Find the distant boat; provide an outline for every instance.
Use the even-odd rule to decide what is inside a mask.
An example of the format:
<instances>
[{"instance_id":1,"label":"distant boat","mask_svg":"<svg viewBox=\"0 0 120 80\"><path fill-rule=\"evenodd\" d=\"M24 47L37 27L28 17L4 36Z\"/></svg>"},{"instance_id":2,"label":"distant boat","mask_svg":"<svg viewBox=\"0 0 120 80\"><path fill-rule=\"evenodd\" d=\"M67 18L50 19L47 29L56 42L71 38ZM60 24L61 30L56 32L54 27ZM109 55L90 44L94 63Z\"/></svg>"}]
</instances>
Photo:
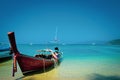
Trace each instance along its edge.
<instances>
[{"instance_id":1,"label":"distant boat","mask_svg":"<svg viewBox=\"0 0 120 80\"><path fill-rule=\"evenodd\" d=\"M96 45L97 44L93 42L92 45Z\"/></svg>"},{"instance_id":2,"label":"distant boat","mask_svg":"<svg viewBox=\"0 0 120 80\"><path fill-rule=\"evenodd\" d=\"M8 47L4 48L0 48L0 63L8 60L12 59L12 52L10 48Z\"/></svg>"},{"instance_id":3,"label":"distant boat","mask_svg":"<svg viewBox=\"0 0 120 80\"><path fill-rule=\"evenodd\" d=\"M33 43L28 44L31 45L33 45Z\"/></svg>"},{"instance_id":4,"label":"distant boat","mask_svg":"<svg viewBox=\"0 0 120 80\"><path fill-rule=\"evenodd\" d=\"M53 40L48 42L48 44L54 45L58 45L59 44L63 45L63 42L62 44L58 38L58 28L56 27L54 39Z\"/></svg>"},{"instance_id":5,"label":"distant boat","mask_svg":"<svg viewBox=\"0 0 120 80\"><path fill-rule=\"evenodd\" d=\"M13 64L13 77L14 75L17 70L17 63L16 63L17 61L19 65L23 74L24 75L38 71L44 71L44 72L50 69L55 67L56 64L60 64L62 57L61 58L62 54L59 52L58 54L60 55L58 56L54 54L52 52L52 51L48 49L44 50L39 50L43 52L41 53L47 52L45 51L50 52L52 53L52 54L47 55L43 54L38 54L33 57L34 56L30 56L26 55L20 53L17 48L15 39L14 32L9 32L8 35L10 43L12 49L14 54L14 58L13 61L14 59Z\"/></svg>"},{"instance_id":6,"label":"distant boat","mask_svg":"<svg viewBox=\"0 0 120 80\"><path fill-rule=\"evenodd\" d=\"M49 41L48 44L58 44L58 28L56 26L55 36L53 41Z\"/></svg>"}]
</instances>

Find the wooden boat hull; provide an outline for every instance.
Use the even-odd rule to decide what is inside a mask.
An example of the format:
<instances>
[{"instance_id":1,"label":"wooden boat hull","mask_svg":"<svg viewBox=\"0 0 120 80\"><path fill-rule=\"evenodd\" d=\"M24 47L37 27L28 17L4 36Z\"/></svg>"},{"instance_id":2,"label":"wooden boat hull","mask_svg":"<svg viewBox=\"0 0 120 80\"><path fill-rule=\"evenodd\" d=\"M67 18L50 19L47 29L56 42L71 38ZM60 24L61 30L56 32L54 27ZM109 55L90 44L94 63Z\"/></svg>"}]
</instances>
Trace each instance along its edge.
<instances>
[{"instance_id":1,"label":"wooden boat hull","mask_svg":"<svg viewBox=\"0 0 120 80\"><path fill-rule=\"evenodd\" d=\"M38 58L34 57L21 54L19 55L17 55L16 58L18 63L20 67L22 72L24 75L30 72L36 71L40 70L38 71L46 71L46 70L51 68L54 67L54 60L51 60L42 58Z\"/></svg>"},{"instance_id":2,"label":"wooden boat hull","mask_svg":"<svg viewBox=\"0 0 120 80\"><path fill-rule=\"evenodd\" d=\"M40 57L39 56L41 55L38 55L34 57L26 55L21 54L17 49L16 43L15 39L14 32L9 32L8 35L11 46L11 48L14 54L13 59L13 75L14 77L14 73L17 72L17 61L19 65L23 74L24 75L34 71L44 71L44 72L49 69L50 69L56 65L58 63L60 63L60 57L57 57L56 55L57 59L56 60L55 56L53 58L53 52L51 58L49 58L46 56L48 58L42 57L44 56Z\"/></svg>"},{"instance_id":3,"label":"wooden boat hull","mask_svg":"<svg viewBox=\"0 0 120 80\"><path fill-rule=\"evenodd\" d=\"M12 53L10 49L11 48L3 48L5 49L0 49L0 63L7 61L11 59L12 59Z\"/></svg>"},{"instance_id":4,"label":"wooden boat hull","mask_svg":"<svg viewBox=\"0 0 120 80\"><path fill-rule=\"evenodd\" d=\"M2 57L0 59L0 63L2 63L12 59L12 58L11 54L10 56Z\"/></svg>"}]
</instances>

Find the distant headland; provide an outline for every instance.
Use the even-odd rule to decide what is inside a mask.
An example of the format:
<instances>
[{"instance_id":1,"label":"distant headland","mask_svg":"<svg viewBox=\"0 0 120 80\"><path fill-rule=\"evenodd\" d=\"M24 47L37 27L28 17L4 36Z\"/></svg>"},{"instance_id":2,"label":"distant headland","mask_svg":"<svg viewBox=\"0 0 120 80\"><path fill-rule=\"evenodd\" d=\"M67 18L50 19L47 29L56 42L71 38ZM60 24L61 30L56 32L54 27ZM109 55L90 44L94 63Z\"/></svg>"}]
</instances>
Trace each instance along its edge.
<instances>
[{"instance_id":1,"label":"distant headland","mask_svg":"<svg viewBox=\"0 0 120 80\"><path fill-rule=\"evenodd\" d=\"M114 39L116 40L112 40L107 43L107 44L114 45L120 45L120 39Z\"/></svg>"}]
</instances>

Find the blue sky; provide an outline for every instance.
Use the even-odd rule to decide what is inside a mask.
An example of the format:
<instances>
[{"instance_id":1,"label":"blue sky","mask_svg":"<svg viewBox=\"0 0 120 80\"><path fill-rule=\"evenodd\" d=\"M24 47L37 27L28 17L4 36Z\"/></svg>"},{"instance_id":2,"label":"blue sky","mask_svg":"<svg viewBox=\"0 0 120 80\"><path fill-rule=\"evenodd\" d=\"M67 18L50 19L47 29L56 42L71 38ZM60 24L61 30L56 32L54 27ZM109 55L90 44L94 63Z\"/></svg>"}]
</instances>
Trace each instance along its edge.
<instances>
[{"instance_id":1,"label":"blue sky","mask_svg":"<svg viewBox=\"0 0 120 80\"><path fill-rule=\"evenodd\" d=\"M45 43L45 42L53 40L55 35L55 30L57 26L58 30L58 39L62 42L69 43L74 42L78 42L97 41L107 41L120 38L120 1L118 0L0 0L0 42L3 42L8 43L7 32L12 31L14 31L16 35L17 41L19 43L31 43L29 42L36 43Z\"/></svg>"}]
</instances>

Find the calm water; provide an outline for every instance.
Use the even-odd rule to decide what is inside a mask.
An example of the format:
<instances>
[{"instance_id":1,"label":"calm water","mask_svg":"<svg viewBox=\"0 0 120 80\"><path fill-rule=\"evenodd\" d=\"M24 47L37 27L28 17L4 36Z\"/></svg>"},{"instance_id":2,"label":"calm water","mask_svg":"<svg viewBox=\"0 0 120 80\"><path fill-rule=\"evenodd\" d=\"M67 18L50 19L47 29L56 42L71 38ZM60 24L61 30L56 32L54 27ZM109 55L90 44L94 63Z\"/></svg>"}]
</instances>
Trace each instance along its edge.
<instances>
[{"instance_id":1,"label":"calm water","mask_svg":"<svg viewBox=\"0 0 120 80\"><path fill-rule=\"evenodd\" d=\"M63 53L63 60L60 66L59 66L52 70L51 71L40 74L36 74L31 76L23 76L18 66L18 72L17 72L15 77L14 78L11 76L12 68L12 60L6 61L8 62L0 63L0 80L12 80L16 79L21 80L21 79L28 80L120 80L120 46L96 45L92 46L94 45L58 45L58 46ZM41 45L38 44L34 45L18 45L19 51L24 54L30 55L32 56L38 53L37 50L47 48L55 49L53 48L56 46L52 45Z\"/></svg>"}]
</instances>

